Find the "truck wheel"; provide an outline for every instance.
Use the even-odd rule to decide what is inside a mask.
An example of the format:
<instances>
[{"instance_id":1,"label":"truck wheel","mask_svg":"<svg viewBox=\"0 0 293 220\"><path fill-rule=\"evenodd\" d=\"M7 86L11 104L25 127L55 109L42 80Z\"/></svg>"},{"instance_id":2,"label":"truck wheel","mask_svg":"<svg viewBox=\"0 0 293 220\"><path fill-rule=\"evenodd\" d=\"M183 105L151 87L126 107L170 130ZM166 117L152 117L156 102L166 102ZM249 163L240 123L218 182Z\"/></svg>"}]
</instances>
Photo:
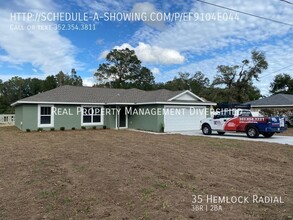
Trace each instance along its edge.
<instances>
[{"instance_id":1,"label":"truck wheel","mask_svg":"<svg viewBox=\"0 0 293 220\"><path fill-rule=\"evenodd\" d=\"M275 133L273 132L267 132L262 134L265 138L269 138L273 136Z\"/></svg>"},{"instance_id":2,"label":"truck wheel","mask_svg":"<svg viewBox=\"0 0 293 220\"><path fill-rule=\"evenodd\" d=\"M226 133L224 132L216 132L220 135L224 135Z\"/></svg>"},{"instance_id":3,"label":"truck wheel","mask_svg":"<svg viewBox=\"0 0 293 220\"><path fill-rule=\"evenodd\" d=\"M246 129L246 133L249 138L257 138L259 136L259 132L257 128L254 126L250 126Z\"/></svg>"},{"instance_id":4,"label":"truck wheel","mask_svg":"<svg viewBox=\"0 0 293 220\"><path fill-rule=\"evenodd\" d=\"M204 124L203 126L202 124L202 133L205 135L210 135L212 132L211 128L208 124Z\"/></svg>"}]
</instances>

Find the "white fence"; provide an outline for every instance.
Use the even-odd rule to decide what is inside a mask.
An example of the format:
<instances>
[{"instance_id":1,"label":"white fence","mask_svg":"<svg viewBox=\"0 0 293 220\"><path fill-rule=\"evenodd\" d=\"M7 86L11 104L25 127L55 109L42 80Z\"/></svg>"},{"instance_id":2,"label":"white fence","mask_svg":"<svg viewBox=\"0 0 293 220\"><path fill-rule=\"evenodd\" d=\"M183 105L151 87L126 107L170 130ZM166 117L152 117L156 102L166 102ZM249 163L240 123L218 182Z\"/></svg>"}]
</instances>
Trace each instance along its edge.
<instances>
[{"instance_id":1,"label":"white fence","mask_svg":"<svg viewBox=\"0 0 293 220\"><path fill-rule=\"evenodd\" d=\"M0 124L14 124L15 115L13 114L0 114Z\"/></svg>"}]
</instances>

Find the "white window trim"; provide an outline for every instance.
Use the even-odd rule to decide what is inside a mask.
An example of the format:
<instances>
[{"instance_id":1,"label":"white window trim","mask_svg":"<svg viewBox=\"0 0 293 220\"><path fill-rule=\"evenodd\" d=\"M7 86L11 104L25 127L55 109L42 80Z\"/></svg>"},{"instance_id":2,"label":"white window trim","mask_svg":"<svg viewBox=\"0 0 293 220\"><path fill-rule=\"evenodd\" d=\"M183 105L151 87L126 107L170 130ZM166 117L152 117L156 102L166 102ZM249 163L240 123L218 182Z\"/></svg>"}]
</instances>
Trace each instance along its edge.
<instances>
[{"instance_id":1,"label":"white window trim","mask_svg":"<svg viewBox=\"0 0 293 220\"><path fill-rule=\"evenodd\" d=\"M53 110L54 105L44 105L40 104L39 106L38 104L38 126L39 128L43 128L54 127L54 110L53 112L54 108ZM41 124L41 107L51 107L51 123L49 124Z\"/></svg>"},{"instance_id":2,"label":"white window trim","mask_svg":"<svg viewBox=\"0 0 293 220\"><path fill-rule=\"evenodd\" d=\"M82 108L81 117L81 126L89 126L104 125L104 116L103 111L104 113L104 108L103 106L89 105L82 105L81 108ZM83 115L84 117L83 112L84 112L83 108L101 108L101 112L100 117L101 115L101 122L91 123L83 123Z\"/></svg>"}]
</instances>

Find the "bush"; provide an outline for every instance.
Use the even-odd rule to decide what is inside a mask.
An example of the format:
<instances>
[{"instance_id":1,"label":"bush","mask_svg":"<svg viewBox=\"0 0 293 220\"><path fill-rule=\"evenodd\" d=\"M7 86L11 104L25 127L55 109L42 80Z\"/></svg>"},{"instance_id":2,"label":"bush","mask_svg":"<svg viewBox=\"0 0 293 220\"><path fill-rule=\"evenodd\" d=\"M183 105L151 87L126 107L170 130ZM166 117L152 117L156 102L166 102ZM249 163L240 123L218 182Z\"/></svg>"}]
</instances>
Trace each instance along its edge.
<instances>
[{"instance_id":1,"label":"bush","mask_svg":"<svg viewBox=\"0 0 293 220\"><path fill-rule=\"evenodd\" d=\"M80 127L84 130L87 128L84 126Z\"/></svg>"},{"instance_id":2,"label":"bush","mask_svg":"<svg viewBox=\"0 0 293 220\"><path fill-rule=\"evenodd\" d=\"M41 132L42 130L43 132L43 128L38 128L37 131Z\"/></svg>"},{"instance_id":3,"label":"bush","mask_svg":"<svg viewBox=\"0 0 293 220\"><path fill-rule=\"evenodd\" d=\"M104 129L108 128L104 125L103 128Z\"/></svg>"},{"instance_id":4,"label":"bush","mask_svg":"<svg viewBox=\"0 0 293 220\"><path fill-rule=\"evenodd\" d=\"M26 129L26 132L31 132L31 130L30 129Z\"/></svg>"},{"instance_id":5,"label":"bush","mask_svg":"<svg viewBox=\"0 0 293 220\"><path fill-rule=\"evenodd\" d=\"M159 131L163 133L164 131L164 124L162 123L161 122Z\"/></svg>"},{"instance_id":6,"label":"bush","mask_svg":"<svg viewBox=\"0 0 293 220\"><path fill-rule=\"evenodd\" d=\"M72 130L75 130L75 127L72 127Z\"/></svg>"},{"instance_id":7,"label":"bush","mask_svg":"<svg viewBox=\"0 0 293 220\"><path fill-rule=\"evenodd\" d=\"M65 127L60 127L60 130L63 131L65 130Z\"/></svg>"},{"instance_id":8,"label":"bush","mask_svg":"<svg viewBox=\"0 0 293 220\"><path fill-rule=\"evenodd\" d=\"M55 128L52 128L49 130L54 131L55 131Z\"/></svg>"},{"instance_id":9,"label":"bush","mask_svg":"<svg viewBox=\"0 0 293 220\"><path fill-rule=\"evenodd\" d=\"M98 127L95 126L93 126L92 129L94 130Z\"/></svg>"}]
</instances>

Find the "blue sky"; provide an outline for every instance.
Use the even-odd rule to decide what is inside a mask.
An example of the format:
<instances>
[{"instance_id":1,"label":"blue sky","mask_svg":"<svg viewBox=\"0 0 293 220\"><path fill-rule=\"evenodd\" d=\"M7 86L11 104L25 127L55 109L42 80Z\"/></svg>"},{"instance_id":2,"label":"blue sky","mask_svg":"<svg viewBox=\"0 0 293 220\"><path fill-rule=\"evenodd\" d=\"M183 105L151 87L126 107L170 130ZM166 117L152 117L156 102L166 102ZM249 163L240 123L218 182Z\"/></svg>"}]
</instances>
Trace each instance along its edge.
<instances>
[{"instance_id":1,"label":"blue sky","mask_svg":"<svg viewBox=\"0 0 293 220\"><path fill-rule=\"evenodd\" d=\"M16 0L6 1L0 0L0 79L6 80L14 76L44 78L48 75L57 73L61 70L69 73L71 68L75 68L78 74L82 76L84 83L89 86L96 83L93 74L100 64L104 62L105 54L113 48L123 48L128 47L135 50L143 65L152 70L158 82L170 80L180 72L191 72L202 71L212 80L217 73L215 68L219 65L234 65L249 57L252 50L256 49L265 52L269 67L261 76L256 84L264 95L268 95L269 85L275 75L279 73L286 73L293 74L293 26L281 24L226 10L196 1L136 1L132 0L118 1L94 0ZM216 0L206 0L208 2L283 22L293 24L293 5L279 0L228 0L224 1ZM81 15L88 14L88 21L80 22L70 20L66 22L58 20L50 21L49 13L76 13ZM116 20L122 14L135 13L145 17L144 21L110 21L106 19L110 12ZM14 19L11 14L21 12L46 15L43 20L22 18ZM80 29L83 24L95 26L95 30L55 30L58 24L67 29L72 25ZM174 16L182 16L176 20L164 19L160 20L159 16L165 13ZM93 21L93 15L98 15L100 20ZM188 18L183 18L184 13L190 13ZM40 30L46 27L51 27L51 30ZM32 26L36 30L29 30Z\"/></svg>"}]
</instances>

